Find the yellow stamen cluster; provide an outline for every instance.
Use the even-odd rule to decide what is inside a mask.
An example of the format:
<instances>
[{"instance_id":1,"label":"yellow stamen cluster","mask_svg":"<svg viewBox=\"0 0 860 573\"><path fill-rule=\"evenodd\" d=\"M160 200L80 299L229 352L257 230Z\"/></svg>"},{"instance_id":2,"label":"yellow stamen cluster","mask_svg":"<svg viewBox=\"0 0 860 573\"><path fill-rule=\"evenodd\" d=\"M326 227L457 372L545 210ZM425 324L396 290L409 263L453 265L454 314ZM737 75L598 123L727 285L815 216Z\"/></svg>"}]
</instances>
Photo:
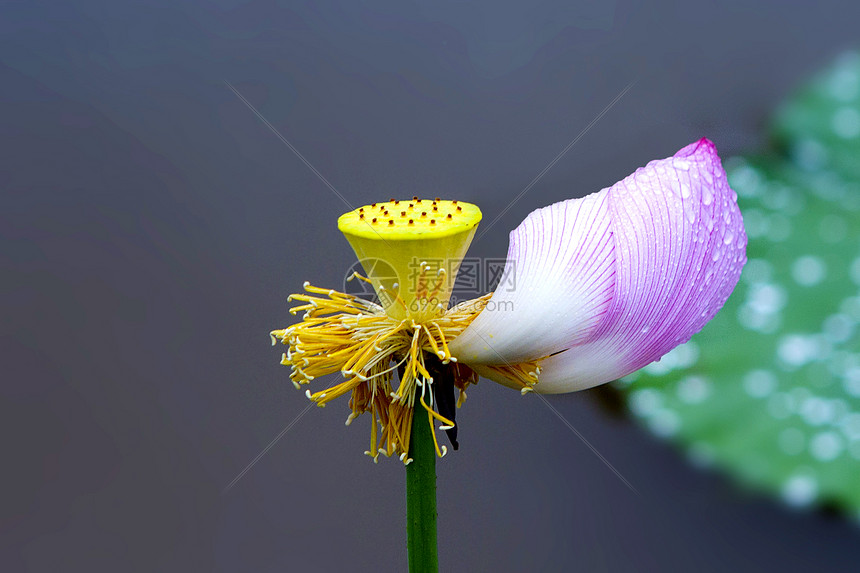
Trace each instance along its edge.
<instances>
[{"instance_id":1,"label":"yellow stamen cluster","mask_svg":"<svg viewBox=\"0 0 860 573\"><path fill-rule=\"evenodd\" d=\"M509 382L508 386L520 389L521 394L525 395L529 392L534 392L534 387L538 382L540 371L539 360L503 365L486 365L481 368L493 372L497 375L502 377Z\"/></svg>"},{"instance_id":2,"label":"yellow stamen cluster","mask_svg":"<svg viewBox=\"0 0 860 573\"><path fill-rule=\"evenodd\" d=\"M271 332L273 344L278 340L289 347L281 362L292 367L291 379L297 388L323 376L340 372L345 380L326 389L305 394L320 406L349 392L351 412L347 424L364 412L371 412L371 441L368 453L376 462L379 454L396 455L407 464L413 415L418 403L431 426L437 456L443 456L448 449L438 444L435 429L452 429L455 422L441 415L434 404L433 379L424 360L429 356L447 366L445 376L461 391L456 406L463 404L467 385L476 383L479 375L466 365L458 364L447 343L459 335L486 306L490 294L448 308L455 277L482 215L477 206L464 202L413 198L409 200L394 200L365 206L342 215L337 222L369 276L352 275L371 284L379 297L380 305L345 293L304 285L308 294L293 294L290 299L302 303L289 310L293 314L304 312L302 323ZM527 393L536 383L539 370L536 361L522 364L485 367Z\"/></svg>"},{"instance_id":3,"label":"yellow stamen cluster","mask_svg":"<svg viewBox=\"0 0 860 573\"><path fill-rule=\"evenodd\" d=\"M291 294L290 299L304 303L289 309L292 314L304 311L303 321L288 328L271 332L274 344L277 340L290 346L281 363L292 367L291 379L297 388L325 375L340 372L346 380L324 390L305 394L321 407L331 400L349 392L351 412L347 424L363 412L372 414L371 445L366 453L376 460L379 454L398 455L406 464L413 410L419 403L428 417L428 422L435 427L434 420L440 423L439 430L453 427L454 422L440 415L434 408L431 377L425 366L425 353L435 354L444 365L457 360L448 351L447 341L457 336L485 306L489 295L460 304L435 319L417 323L411 319L396 320L390 317L376 304L345 293L314 287L306 283L304 288L309 294ZM456 364L455 384L460 391L458 406L466 399L466 386L477 382L477 375L464 365ZM394 371L400 371L400 380L395 388L392 383ZM445 455L447 448L436 443L437 455Z\"/></svg>"}]
</instances>

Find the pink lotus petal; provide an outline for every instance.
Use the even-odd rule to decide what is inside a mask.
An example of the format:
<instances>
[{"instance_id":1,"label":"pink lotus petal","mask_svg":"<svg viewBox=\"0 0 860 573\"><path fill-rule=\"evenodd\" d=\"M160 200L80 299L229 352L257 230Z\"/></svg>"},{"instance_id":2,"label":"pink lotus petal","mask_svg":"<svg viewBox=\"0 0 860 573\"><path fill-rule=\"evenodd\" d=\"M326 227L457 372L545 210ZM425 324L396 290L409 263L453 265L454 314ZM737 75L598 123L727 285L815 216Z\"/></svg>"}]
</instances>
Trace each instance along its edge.
<instances>
[{"instance_id":1,"label":"pink lotus petal","mask_svg":"<svg viewBox=\"0 0 860 573\"><path fill-rule=\"evenodd\" d=\"M587 341L598 327L612 300L615 281L615 244L612 237L610 210L607 191L602 191L581 199L562 202L534 211L511 233L505 275L513 277L513 284L501 283L485 309L462 334L450 344L451 352L466 364L484 364L515 363L550 354Z\"/></svg>"},{"instance_id":2,"label":"pink lotus petal","mask_svg":"<svg viewBox=\"0 0 860 573\"><path fill-rule=\"evenodd\" d=\"M487 308L451 345L452 353L467 365L508 364L545 357L536 390L547 393L566 392L588 388L624 376L657 359L698 332L724 304L736 284L745 261L746 237L735 194L729 187L714 145L705 138L680 150L674 157L652 162L613 186L583 199L568 200L533 212L512 234L508 258L517 278L515 293L497 289Z\"/></svg>"}]
</instances>

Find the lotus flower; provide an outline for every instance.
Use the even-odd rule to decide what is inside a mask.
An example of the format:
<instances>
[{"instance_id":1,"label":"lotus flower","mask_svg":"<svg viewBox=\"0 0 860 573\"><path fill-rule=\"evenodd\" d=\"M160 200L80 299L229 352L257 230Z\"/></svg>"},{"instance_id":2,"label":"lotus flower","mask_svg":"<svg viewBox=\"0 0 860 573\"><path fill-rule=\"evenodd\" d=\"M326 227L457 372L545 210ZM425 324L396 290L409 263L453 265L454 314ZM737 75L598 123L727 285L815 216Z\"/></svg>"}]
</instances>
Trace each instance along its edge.
<instances>
[{"instance_id":1,"label":"lotus flower","mask_svg":"<svg viewBox=\"0 0 860 573\"><path fill-rule=\"evenodd\" d=\"M583 198L564 201L532 212L511 234L506 273L515 277L515 289L501 288L490 295L448 308L451 286L482 215L475 205L435 199L392 200L351 211L338 220L341 229L365 265L368 280L379 295L380 304L306 284L307 293L290 297L303 302L291 312L306 311L302 322L271 334L290 347L281 363L293 367L292 380L297 387L323 375L340 372L345 381L307 396L320 405L349 392L352 412L346 423L365 411L372 414L370 456L397 454L407 464L413 416L419 405L430 427L445 429L456 448L453 393L460 389L459 406L478 374L525 392L559 393L584 389L624 376L652 362L694 335L719 311L737 283L745 260L746 237L735 194L730 188L714 145L704 138L680 150L674 157L653 161L615 185ZM445 445L440 448L432 431L437 454L445 455ZM398 385L392 381L395 369L400 373Z\"/></svg>"}]
</instances>

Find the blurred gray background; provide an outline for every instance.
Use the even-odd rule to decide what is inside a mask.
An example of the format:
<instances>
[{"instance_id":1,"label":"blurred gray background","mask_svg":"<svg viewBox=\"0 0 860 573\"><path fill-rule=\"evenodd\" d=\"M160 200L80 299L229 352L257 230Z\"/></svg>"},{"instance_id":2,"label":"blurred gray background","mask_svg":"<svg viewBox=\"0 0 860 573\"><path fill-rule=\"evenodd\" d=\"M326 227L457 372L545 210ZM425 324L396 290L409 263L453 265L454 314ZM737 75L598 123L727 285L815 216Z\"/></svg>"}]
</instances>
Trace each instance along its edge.
<instances>
[{"instance_id":1,"label":"blurred gray background","mask_svg":"<svg viewBox=\"0 0 860 573\"><path fill-rule=\"evenodd\" d=\"M216 2L5 2L0 5L0 239L2 314L0 568L4 571L399 571L405 567L404 469L395 459L373 464L364 454L370 435L365 417L345 429L346 399L308 412L226 494L224 489L308 404L292 386L267 333L292 322L285 297L305 282L338 288L355 257L334 224L346 206L224 83L228 80L353 206L406 195L441 196L480 204L486 226L579 134L572 149L474 244L469 256L504 257L508 232L533 208L593 192L705 135L715 141L723 157L761 148L766 117L791 89L844 48L857 46L860 5L724 2L645 5L629 2L297 2L220 0ZM694 470L677 452L606 408L594 391L550 398L555 406L640 493L634 494L541 402L482 380L458 415L461 449L439 462L440 561L443 571L839 571L857 567L858 527L824 512L795 513L757 494L742 492L724 477ZM581 133L632 82L636 82L586 133Z\"/></svg>"}]
</instances>

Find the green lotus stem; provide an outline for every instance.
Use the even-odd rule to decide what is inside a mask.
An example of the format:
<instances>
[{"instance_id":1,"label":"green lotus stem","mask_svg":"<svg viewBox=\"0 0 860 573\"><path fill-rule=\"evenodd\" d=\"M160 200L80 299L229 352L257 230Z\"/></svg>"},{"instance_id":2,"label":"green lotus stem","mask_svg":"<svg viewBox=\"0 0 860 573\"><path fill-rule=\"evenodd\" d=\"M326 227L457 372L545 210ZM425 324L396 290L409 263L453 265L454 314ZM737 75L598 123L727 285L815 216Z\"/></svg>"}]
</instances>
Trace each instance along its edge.
<instances>
[{"instance_id":1,"label":"green lotus stem","mask_svg":"<svg viewBox=\"0 0 860 573\"><path fill-rule=\"evenodd\" d=\"M436 475L435 471L436 455L431 429L425 410L419 406L414 409L409 450L409 456L413 460L406 467L408 569L410 573L438 573L436 482Z\"/></svg>"}]
</instances>

